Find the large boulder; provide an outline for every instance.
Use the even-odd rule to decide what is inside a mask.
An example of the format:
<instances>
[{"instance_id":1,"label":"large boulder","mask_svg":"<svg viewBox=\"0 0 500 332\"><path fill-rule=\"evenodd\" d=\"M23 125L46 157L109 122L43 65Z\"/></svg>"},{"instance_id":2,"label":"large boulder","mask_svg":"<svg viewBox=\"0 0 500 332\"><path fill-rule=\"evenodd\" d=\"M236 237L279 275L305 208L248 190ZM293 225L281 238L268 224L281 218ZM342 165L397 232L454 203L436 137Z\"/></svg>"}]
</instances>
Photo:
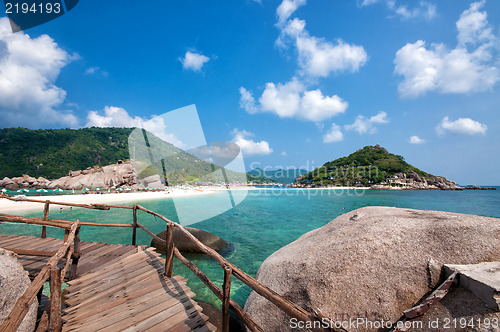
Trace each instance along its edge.
<instances>
[{"instance_id":1,"label":"large boulder","mask_svg":"<svg viewBox=\"0 0 500 332\"><path fill-rule=\"evenodd\" d=\"M17 301L24 293L31 283L27 273L17 259L17 255L15 253L0 248L0 323L4 321L11 311ZM17 331L27 331L31 332L34 331L36 322L38 305L37 299L35 299Z\"/></svg>"},{"instance_id":2,"label":"large boulder","mask_svg":"<svg viewBox=\"0 0 500 332\"><path fill-rule=\"evenodd\" d=\"M383 207L366 207L344 214L323 227L312 231L274 253L264 261L257 273L257 279L293 302L311 311L316 310L336 322L363 319L367 322L397 321L403 311L412 307L438 283L442 264L470 264L500 260L500 219L452 213ZM430 319L440 319L440 328L444 328L443 318L476 318L493 317L500 318L500 314L488 308L470 292L462 288L456 288L420 319L424 324L422 330L433 330L427 326ZM265 299L252 292L245 305L245 310L267 331L290 331L290 318ZM373 330L358 325L356 330Z\"/></svg>"},{"instance_id":3,"label":"large boulder","mask_svg":"<svg viewBox=\"0 0 500 332\"><path fill-rule=\"evenodd\" d=\"M201 242L214 250L219 251L224 250L227 246L227 242L222 239L218 236L202 230L189 227L183 227L187 230L197 238ZM173 234L173 241L178 250L182 252L197 253L201 253L197 246L188 238L177 228L175 228ZM161 251L166 251L165 243L152 239L151 246ZM164 240L166 237L166 231L163 231L156 235Z\"/></svg>"}]
</instances>

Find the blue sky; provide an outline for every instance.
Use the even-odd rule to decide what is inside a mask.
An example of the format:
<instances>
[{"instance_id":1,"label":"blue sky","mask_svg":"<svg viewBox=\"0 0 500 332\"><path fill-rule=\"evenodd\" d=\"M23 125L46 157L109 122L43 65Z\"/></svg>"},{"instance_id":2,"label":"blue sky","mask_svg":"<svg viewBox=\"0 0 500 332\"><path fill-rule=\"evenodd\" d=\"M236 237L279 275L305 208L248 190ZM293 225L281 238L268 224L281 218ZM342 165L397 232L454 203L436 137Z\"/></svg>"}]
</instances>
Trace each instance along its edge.
<instances>
[{"instance_id":1,"label":"blue sky","mask_svg":"<svg viewBox=\"0 0 500 332\"><path fill-rule=\"evenodd\" d=\"M5 18L0 18L0 127L57 128L95 126L148 126L152 117L195 103L207 141L233 141L241 146L247 167L318 166L368 145L380 144L423 170L466 184L500 185L500 120L500 2L492 0L475 2L458 0L422 1L382 0L306 1L165 1L131 2L82 1L66 15L30 30L13 35Z\"/></svg>"}]
</instances>

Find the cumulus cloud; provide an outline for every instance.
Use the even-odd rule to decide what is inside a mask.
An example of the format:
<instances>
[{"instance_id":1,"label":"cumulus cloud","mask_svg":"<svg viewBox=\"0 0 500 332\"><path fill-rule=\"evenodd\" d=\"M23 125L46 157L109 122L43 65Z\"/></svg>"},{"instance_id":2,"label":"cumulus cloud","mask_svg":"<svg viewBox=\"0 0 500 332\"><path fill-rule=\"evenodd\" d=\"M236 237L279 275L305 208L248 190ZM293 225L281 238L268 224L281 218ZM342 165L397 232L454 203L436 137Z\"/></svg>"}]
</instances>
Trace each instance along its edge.
<instances>
[{"instance_id":1,"label":"cumulus cloud","mask_svg":"<svg viewBox=\"0 0 500 332\"><path fill-rule=\"evenodd\" d=\"M324 134L323 138L323 142L326 143L338 142L343 140L343 134L339 125L332 123L330 130Z\"/></svg>"},{"instance_id":2,"label":"cumulus cloud","mask_svg":"<svg viewBox=\"0 0 500 332\"><path fill-rule=\"evenodd\" d=\"M78 127L78 120L71 111L59 109L66 97L66 91L54 84L62 68L77 57L77 55L71 55L59 47L57 43L48 35L32 38L23 32L12 33L8 18L0 18L0 116L3 126L16 126L37 127L50 124L60 124L71 127Z\"/></svg>"},{"instance_id":3,"label":"cumulus cloud","mask_svg":"<svg viewBox=\"0 0 500 332\"><path fill-rule=\"evenodd\" d=\"M272 153L274 149L270 148L270 147L268 142L263 140L258 142L248 138L254 136L254 134L247 131L243 130L234 129L231 133L234 137L232 138L234 143L240 146L241 151L246 155L250 156L251 155L268 155Z\"/></svg>"},{"instance_id":4,"label":"cumulus cloud","mask_svg":"<svg viewBox=\"0 0 500 332\"><path fill-rule=\"evenodd\" d=\"M352 45L346 43L340 39L334 44L319 38L305 34L301 34L296 39L296 45L299 56L299 64L304 72L311 77L327 77L332 73L336 73L342 71L348 71L355 72L367 62L367 54L362 46Z\"/></svg>"},{"instance_id":5,"label":"cumulus cloud","mask_svg":"<svg viewBox=\"0 0 500 332\"><path fill-rule=\"evenodd\" d=\"M421 144L425 143L425 139L423 139L417 136L412 136L410 137L408 142L411 144Z\"/></svg>"},{"instance_id":6,"label":"cumulus cloud","mask_svg":"<svg viewBox=\"0 0 500 332\"><path fill-rule=\"evenodd\" d=\"M202 71L201 70L204 64L210 60L210 58L200 53L196 53L189 51L187 51L184 57L179 59L181 62L184 69L188 70L192 70L196 72Z\"/></svg>"},{"instance_id":7,"label":"cumulus cloud","mask_svg":"<svg viewBox=\"0 0 500 332\"><path fill-rule=\"evenodd\" d=\"M487 125L481 123L477 121L473 120L469 118L460 118L454 121L450 121L448 117L444 117L440 124L435 128L439 135L444 135L446 131L458 134L475 135L485 135L488 129Z\"/></svg>"},{"instance_id":8,"label":"cumulus cloud","mask_svg":"<svg viewBox=\"0 0 500 332\"><path fill-rule=\"evenodd\" d=\"M357 116L354 123L349 125L345 125L344 128L349 131L353 130L361 134L365 134L367 133L372 134L377 131L376 124L385 124L389 122L386 112L382 111L371 117L369 119L362 115Z\"/></svg>"},{"instance_id":9,"label":"cumulus cloud","mask_svg":"<svg viewBox=\"0 0 500 332\"><path fill-rule=\"evenodd\" d=\"M143 128L152 133L163 140L172 144L179 148L183 148L184 144L173 134L168 132L164 119L160 117L153 117L148 120L137 116L131 117L126 110L122 108L113 106L106 106L104 109L104 114L100 115L98 111L91 111L88 113L86 127L106 127Z\"/></svg>"},{"instance_id":10,"label":"cumulus cloud","mask_svg":"<svg viewBox=\"0 0 500 332\"><path fill-rule=\"evenodd\" d=\"M282 118L295 118L308 121L321 121L332 117L345 111L349 104L336 95L330 96L325 96L319 89L313 90L308 90L297 78L293 78L292 80L284 84L267 83L264 91L259 100L259 105L256 105L254 97L245 88L240 88L240 106L248 112L252 114L259 112L267 112L275 114Z\"/></svg>"},{"instance_id":11,"label":"cumulus cloud","mask_svg":"<svg viewBox=\"0 0 500 332\"><path fill-rule=\"evenodd\" d=\"M483 1L471 4L470 8L462 13L456 24L458 32L457 38L458 42L457 46L450 50L443 44L432 44L427 48L425 41L419 40L414 43L409 43L397 51L395 59L395 73L404 76L403 81L397 86L401 97L417 97L425 94L430 91L436 91L442 93L469 93L488 90L492 88L500 78L498 58L498 44L500 39L494 35L487 21L487 13L478 11L484 5Z\"/></svg>"},{"instance_id":12,"label":"cumulus cloud","mask_svg":"<svg viewBox=\"0 0 500 332\"><path fill-rule=\"evenodd\" d=\"M281 48L286 48L291 41L294 44L298 53L298 63L302 70L302 74L312 77L326 77L332 74L344 71L348 71L355 72L367 62L367 54L362 46L352 45L347 43L340 39L333 43L317 37L311 36L305 28L306 22L298 18L294 18L285 22L279 20L277 25L281 32L275 44ZM287 1L285 0L282 5Z\"/></svg>"},{"instance_id":13,"label":"cumulus cloud","mask_svg":"<svg viewBox=\"0 0 500 332\"><path fill-rule=\"evenodd\" d=\"M282 27L285 23L293 13L294 12L301 6L306 4L306 0L283 0L281 4L278 7L276 13L278 19L278 23L277 24Z\"/></svg>"}]
</instances>

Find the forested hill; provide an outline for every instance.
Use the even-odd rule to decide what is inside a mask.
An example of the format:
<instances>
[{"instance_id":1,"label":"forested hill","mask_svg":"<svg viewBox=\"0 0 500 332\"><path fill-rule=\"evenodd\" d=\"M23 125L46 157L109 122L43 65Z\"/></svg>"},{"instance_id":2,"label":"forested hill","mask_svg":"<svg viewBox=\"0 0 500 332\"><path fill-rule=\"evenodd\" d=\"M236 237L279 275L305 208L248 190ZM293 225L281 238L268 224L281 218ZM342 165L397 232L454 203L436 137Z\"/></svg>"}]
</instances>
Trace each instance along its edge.
<instances>
[{"instance_id":1,"label":"forested hill","mask_svg":"<svg viewBox=\"0 0 500 332\"><path fill-rule=\"evenodd\" d=\"M14 128L0 129L0 178L19 176L24 173L34 177L40 176L53 179L67 175L69 170L80 170L97 165L104 166L122 160L129 159L128 138L133 128L94 128L70 129L58 129L32 130L21 128Z\"/></svg>"},{"instance_id":2,"label":"forested hill","mask_svg":"<svg viewBox=\"0 0 500 332\"><path fill-rule=\"evenodd\" d=\"M311 172L299 177L295 183L298 186L304 185L311 186L348 185L370 185L382 183L396 175L399 179L409 177L414 178L416 182L434 182L436 178L441 178L425 172L407 163L402 156L390 153L384 148L378 145L373 146L367 146L345 157L342 157L327 163Z\"/></svg>"},{"instance_id":3,"label":"forested hill","mask_svg":"<svg viewBox=\"0 0 500 332\"><path fill-rule=\"evenodd\" d=\"M101 128L93 127L78 129L60 129L32 130L21 128L14 128L0 129L0 180L6 177L12 178L27 174L34 178L43 177L49 179L56 179L68 175L68 171L84 170L88 167L103 166L116 163L120 160L129 160L129 136L135 128ZM169 180L172 184L181 183L195 183L202 180L207 181L206 175L213 171L212 165L201 160L152 135L147 135L150 142L161 155L173 156L164 160ZM254 175L247 175L249 181L256 183L265 183L273 181ZM241 180L241 176L237 173L227 170L226 174L229 181ZM152 174L161 171L161 167L157 169L146 169ZM136 156L138 160L142 160L140 156Z\"/></svg>"}]
</instances>

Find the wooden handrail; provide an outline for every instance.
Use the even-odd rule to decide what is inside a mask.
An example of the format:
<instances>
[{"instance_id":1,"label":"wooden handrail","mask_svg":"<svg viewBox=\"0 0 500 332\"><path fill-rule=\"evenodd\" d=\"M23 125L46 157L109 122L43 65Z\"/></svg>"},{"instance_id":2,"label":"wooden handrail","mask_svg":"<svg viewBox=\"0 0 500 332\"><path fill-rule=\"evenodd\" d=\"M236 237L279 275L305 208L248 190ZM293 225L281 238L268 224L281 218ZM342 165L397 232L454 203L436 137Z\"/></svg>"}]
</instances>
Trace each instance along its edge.
<instances>
[{"instance_id":1,"label":"wooden handrail","mask_svg":"<svg viewBox=\"0 0 500 332\"><path fill-rule=\"evenodd\" d=\"M67 239L59 249L54 256L51 257L46 264L28 287L24 293L16 302L12 310L0 326L0 331L16 331L22 322L28 311L35 297L45 282L51 276L51 270L53 270L60 260L67 252L71 244L75 240L75 235L80 226L79 221L75 221L72 225ZM59 312L61 309L59 304L59 306Z\"/></svg>"}]
</instances>

